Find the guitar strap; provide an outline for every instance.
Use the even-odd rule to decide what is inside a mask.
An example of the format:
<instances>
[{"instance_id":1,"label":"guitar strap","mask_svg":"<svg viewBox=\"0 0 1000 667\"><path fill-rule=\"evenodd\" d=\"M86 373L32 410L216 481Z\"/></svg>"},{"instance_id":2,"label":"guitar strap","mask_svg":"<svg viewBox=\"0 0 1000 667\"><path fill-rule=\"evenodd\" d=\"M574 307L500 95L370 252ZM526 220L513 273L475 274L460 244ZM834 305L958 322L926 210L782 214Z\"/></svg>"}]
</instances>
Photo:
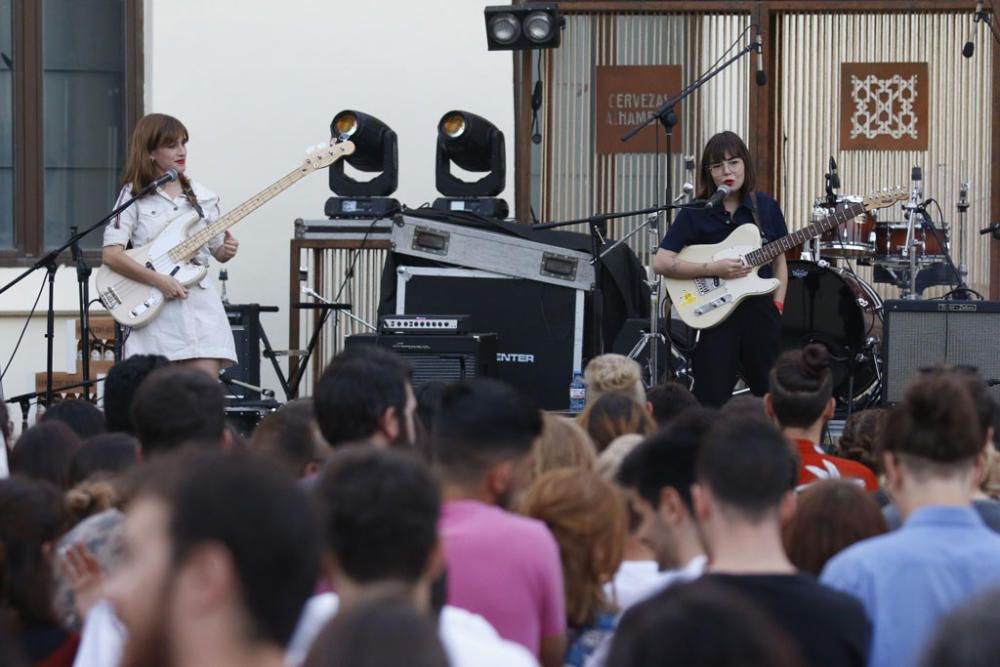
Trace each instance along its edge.
<instances>
[{"instance_id":1,"label":"guitar strap","mask_svg":"<svg viewBox=\"0 0 1000 667\"><path fill-rule=\"evenodd\" d=\"M200 218L204 219L204 214L203 210L198 202L194 192L189 182L182 182L182 190L186 198L198 214ZM756 212L755 215L755 220L756 218Z\"/></svg>"},{"instance_id":2,"label":"guitar strap","mask_svg":"<svg viewBox=\"0 0 1000 667\"><path fill-rule=\"evenodd\" d=\"M763 237L763 230L758 210L758 205L757 201L756 192L750 192L751 206L751 211L754 221L757 226L762 237Z\"/></svg>"}]
</instances>

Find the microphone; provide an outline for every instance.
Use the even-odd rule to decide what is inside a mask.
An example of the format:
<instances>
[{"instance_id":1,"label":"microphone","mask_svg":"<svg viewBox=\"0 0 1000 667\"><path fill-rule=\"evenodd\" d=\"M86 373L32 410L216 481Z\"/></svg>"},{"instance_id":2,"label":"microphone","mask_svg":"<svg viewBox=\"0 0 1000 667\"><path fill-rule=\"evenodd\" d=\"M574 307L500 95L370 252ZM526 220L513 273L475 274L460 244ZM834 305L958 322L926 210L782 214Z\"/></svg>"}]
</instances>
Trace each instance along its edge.
<instances>
[{"instance_id":1,"label":"microphone","mask_svg":"<svg viewBox=\"0 0 1000 667\"><path fill-rule=\"evenodd\" d=\"M960 181L959 198L957 204L957 210L961 213L966 212L970 206L968 199L968 192L971 181L969 179L964 181Z\"/></svg>"},{"instance_id":2,"label":"microphone","mask_svg":"<svg viewBox=\"0 0 1000 667\"><path fill-rule=\"evenodd\" d=\"M990 233L996 234L1000 233L1000 222L994 222L987 227L979 230L979 234L981 235L992 234Z\"/></svg>"},{"instance_id":3,"label":"microphone","mask_svg":"<svg viewBox=\"0 0 1000 667\"><path fill-rule=\"evenodd\" d=\"M759 25L757 28L757 41L756 45L757 55L757 61L756 84L759 86L765 86L767 79L764 69L763 58L763 42Z\"/></svg>"},{"instance_id":4,"label":"microphone","mask_svg":"<svg viewBox=\"0 0 1000 667\"><path fill-rule=\"evenodd\" d=\"M984 4L983 0L977 0L976 9L973 22L970 28L968 39L962 50L962 55L966 58L970 58L974 55L975 46L974 39L975 39L977 23L981 20Z\"/></svg>"},{"instance_id":5,"label":"microphone","mask_svg":"<svg viewBox=\"0 0 1000 667\"><path fill-rule=\"evenodd\" d=\"M177 180L178 174L175 170L171 169L166 171L163 175L155 179L143 189L144 192L158 188L170 182Z\"/></svg>"},{"instance_id":6,"label":"microphone","mask_svg":"<svg viewBox=\"0 0 1000 667\"><path fill-rule=\"evenodd\" d=\"M731 188L724 184L718 186L717 191L709 198L705 204L706 209L715 207L722 203L725 198L731 193Z\"/></svg>"},{"instance_id":7,"label":"microphone","mask_svg":"<svg viewBox=\"0 0 1000 667\"><path fill-rule=\"evenodd\" d=\"M829 159L830 181L830 187L833 189L840 189L841 185L838 173L838 166L832 154Z\"/></svg>"},{"instance_id":8,"label":"microphone","mask_svg":"<svg viewBox=\"0 0 1000 667\"><path fill-rule=\"evenodd\" d=\"M910 212L919 208L923 197L922 189L920 184L922 180L922 172L920 166L913 166L911 173L911 181L913 181L913 187L911 191L911 195L909 200L903 207L905 211L904 216L908 218Z\"/></svg>"}]
</instances>

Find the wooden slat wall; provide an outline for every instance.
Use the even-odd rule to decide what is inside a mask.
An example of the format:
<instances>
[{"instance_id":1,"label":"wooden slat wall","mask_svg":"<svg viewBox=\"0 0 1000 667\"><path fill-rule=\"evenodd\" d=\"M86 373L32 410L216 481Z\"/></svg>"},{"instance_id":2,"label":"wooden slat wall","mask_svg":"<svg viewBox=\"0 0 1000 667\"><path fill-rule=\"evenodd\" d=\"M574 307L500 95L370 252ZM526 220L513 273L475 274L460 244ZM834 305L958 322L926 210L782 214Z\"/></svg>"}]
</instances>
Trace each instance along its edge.
<instances>
[{"instance_id":1,"label":"wooden slat wall","mask_svg":"<svg viewBox=\"0 0 1000 667\"><path fill-rule=\"evenodd\" d=\"M921 165L925 197L937 198L952 229L952 254L956 263L962 261L969 271L968 285L987 296L989 291L989 238L976 233L989 219L990 191L990 139L992 60L989 48L978 48L970 60L960 54L971 22L967 12L908 14L781 14L777 23L783 47L783 58L778 65L784 84L780 106L780 145L782 170L776 174L780 192L779 197L791 230L808 223L813 199L822 195L829 156L837 157L843 193L863 194L875 188L894 185L910 186L911 167ZM842 62L881 62L929 62L930 124L929 148L925 151L839 151L840 66ZM965 227L956 231L959 181L971 178L970 207ZM879 221L903 221L902 209L898 206L878 211ZM898 298L898 290L886 284L875 287L885 297ZM870 281L871 269L858 268L860 274ZM928 297L946 291L942 288L924 292ZM932 216L937 223L941 218L932 204Z\"/></svg>"}]
</instances>

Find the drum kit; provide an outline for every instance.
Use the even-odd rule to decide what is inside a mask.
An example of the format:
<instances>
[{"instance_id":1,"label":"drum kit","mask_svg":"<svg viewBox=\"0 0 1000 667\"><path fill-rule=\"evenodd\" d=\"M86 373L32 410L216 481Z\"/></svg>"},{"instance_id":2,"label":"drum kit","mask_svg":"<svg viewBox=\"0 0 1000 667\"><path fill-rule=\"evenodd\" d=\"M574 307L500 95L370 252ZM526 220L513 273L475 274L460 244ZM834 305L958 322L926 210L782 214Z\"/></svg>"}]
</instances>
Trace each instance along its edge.
<instances>
[{"instance_id":1,"label":"drum kit","mask_svg":"<svg viewBox=\"0 0 1000 667\"><path fill-rule=\"evenodd\" d=\"M835 396L840 410L849 412L874 405L880 399L883 363L880 354L883 320L883 301L874 288L854 271L853 264L872 267L872 282L892 284L899 289L903 299L919 299L925 288L936 285L955 285L964 289L963 273L951 262L948 225L935 225L925 210L921 192L919 167L913 170L914 189L909 203L904 205L904 221L878 221L874 212L865 213L806 243L802 249L800 259L788 261L789 278L782 321L782 349L798 348L813 342L823 344L831 354ZM812 217L825 217L835 208L845 203L860 201L860 197L836 194L834 189L839 188L835 163L831 157L831 169L827 176L827 197L815 200ZM960 217L964 217L966 191L963 187L959 209Z\"/></svg>"}]
</instances>

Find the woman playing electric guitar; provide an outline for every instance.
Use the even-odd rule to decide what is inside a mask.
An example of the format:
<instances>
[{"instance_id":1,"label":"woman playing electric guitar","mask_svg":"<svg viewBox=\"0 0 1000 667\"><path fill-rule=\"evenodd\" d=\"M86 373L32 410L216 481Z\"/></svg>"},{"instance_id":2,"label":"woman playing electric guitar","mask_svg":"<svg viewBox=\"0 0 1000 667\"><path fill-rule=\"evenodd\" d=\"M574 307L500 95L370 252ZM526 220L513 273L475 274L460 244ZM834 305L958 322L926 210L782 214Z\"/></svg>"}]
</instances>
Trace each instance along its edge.
<instances>
[{"instance_id":1,"label":"woman playing electric guitar","mask_svg":"<svg viewBox=\"0 0 1000 667\"><path fill-rule=\"evenodd\" d=\"M104 232L102 261L109 268L125 277L158 288L168 300L157 317L144 327L129 330L125 338L124 357L140 354L160 354L175 362L190 365L217 377L221 368L235 364L237 360L232 332L219 295L207 278L187 288L171 275L156 272L128 257L124 251L129 244L138 247L148 244L175 218L197 214L202 218L190 231L195 232L220 217L218 196L186 177L188 131L178 119L162 114L150 114L140 119L133 133L121 190L116 207L169 170L174 170L178 177L144 196L109 223ZM227 231L213 239L200 249L195 261L206 266L211 256L224 263L235 257L239 242Z\"/></svg>"},{"instance_id":2,"label":"woman playing electric guitar","mask_svg":"<svg viewBox=\"0 0 1000 667\"><path fill-rule=\"evenodd\" d=\"M726 259L704 263L687 262L677 256L688 245L713 244L723 242L737 226L745 224L757 225L765 244L786 235L787 229L783 213L773 197L754 191L754 171L748 148L739 136L728 131L714 135L705 145L699 168L699 198L707 199L723 185L731 190L720 206L704 209L683 209L668 230L654 258L653 269L658 274L678 279L709 278L735 279L748 275L753 268L736 259ZM777 278L781 283L773 294L750 297L738 305L729 317L714 327L703 329L692 356L692 368L695 380L693 392L703 405L720 406L728 400L738 377L742 377L754 395L763 395L768 390L768 373L780 350L780 320L788 278L784 255L778 255L771 264L760 269L760 276Z\"/></svg>"}]
</instances>

